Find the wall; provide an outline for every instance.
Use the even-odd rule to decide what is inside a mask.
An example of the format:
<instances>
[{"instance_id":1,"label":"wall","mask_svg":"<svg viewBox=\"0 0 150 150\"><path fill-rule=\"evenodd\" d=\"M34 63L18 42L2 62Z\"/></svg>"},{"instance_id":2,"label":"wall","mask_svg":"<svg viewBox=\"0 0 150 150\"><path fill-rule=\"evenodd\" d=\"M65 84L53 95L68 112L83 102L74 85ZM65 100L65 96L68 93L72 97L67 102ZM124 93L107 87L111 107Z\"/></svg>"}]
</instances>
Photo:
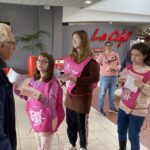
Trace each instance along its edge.
<instances>
[{"instance_id":1,"label":"wall","mask_svg":"<svg viewBox=\"0 0 150 150\"><path fill-rule=\"evenodd\" d=\"M72 48L71 41L72 37L71 36L72 32L78 29L85 29L88 33L90 38L96 28L99 27L100 31L99 35L100 35L105 32L109 34L111 34L115 29L119 29L120 34L124 28L131 31L135 32L136 27L131 26L127 26L119 24L118 25L112 24L105 24L107 23L81 25L67 26L63 26L62 28L62 7L53 7L52 6L50 10L45 10L42 6L38 7L38 6L13 5L12 5L7 4L0 4L0 20L2 21L6 21L11 22L12 29L15 35L15 36L35 32L41 29L43 29L47 30L51 37L47 37L41 40L47 45L47 51L53 54L54 57L57 58L63 57L67 55L71 49ZM7 62L9 66L25 72L27 71L27 57L31 54L30 51L21 50L22 44L18 43L20 44L17 44L17 49L14 55L10 61ZM117 42L114 42L114 48L120 55L120 56L122 60L125 55L127 50L129 50L129 42L125 43L122 44L120 48L116 47ZM98 42L91 42L92 47L98 48L99 47L103 47L105 42L101 42L97 41ZM130 39L130 40L135 39L135 35L134 33ZM38 53L37 51L36 56Z\"/></svg>"},{"instance_id":2,"label":"wall","mask_svg":"<svg viewBox=\"0 0 150 150\"><path fill-rule=\"evenodd\" d=\"M117 25L113 24L109 24L103 23L96 24L92 23L94 24L76 25L64 25L63 28L63 57L69 53L71 51L72 47L71 41L72 39L72 34L75 30L79 30L83 29L87 31L90 38L94 32L96 28L99 28L101 30L98 32L98 36L100 36L105 32L109 35L115 30L117 29L121 35L123 29L126 29L128 31L132 31L133 33L131 37L130 37L128 42L123 42L120 47L117 47L118 42L113 42L113 46L115 51L119 53L121 60L123 59L126 54L126 53L130 48L130 40L136 39L135 38L135 33L136 27L132 26L123 25L119 24ZM103 41L91 41L91 46L94 48L103 48L105 42Z\"/></svg>"},{"instance_id":3,"label":"wall","mask_svg":"<svg viewBox=\"0 0 150 150\"><path fill-rule=\"evenodd\" d=\"M0 4L0 21L12 22L11 23L12 29L14 33L15 36L24 34L33 33L39 30L43 29L47 31L49 33L50 37L46 37L41 40L46 44L47 48L46 50L51 53L56 57L54 58L61 57L61 53L60 53L62 45L62 30L61 32L62 26L62 7L51 7L51 9L47 10L45 10L43 6L32 6L4 4ZM22 44L18 42L17 46L16 51L12 58L8 63L9 66L15 68L20 71L22 72L26 72L27 70L27 58L31 53L30 51L26 50L21 50ZM54 31L58 29L59 28L59 34L56 34ZM35 55L39 55L39 52L36 52ZM59 38L57 39L59 40L53 40L55 36L55 39ZM58 11L59 13L56 12Z\"/></svg>"}]
</instances>

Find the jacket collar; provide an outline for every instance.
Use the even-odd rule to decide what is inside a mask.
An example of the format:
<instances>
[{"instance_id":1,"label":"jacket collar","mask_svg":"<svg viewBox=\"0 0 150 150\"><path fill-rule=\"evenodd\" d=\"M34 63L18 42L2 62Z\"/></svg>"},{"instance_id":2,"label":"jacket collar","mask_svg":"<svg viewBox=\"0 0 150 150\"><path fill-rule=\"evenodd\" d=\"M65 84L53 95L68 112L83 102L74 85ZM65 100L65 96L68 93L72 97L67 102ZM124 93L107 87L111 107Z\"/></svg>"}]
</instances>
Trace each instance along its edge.
<instances>
[{"instance_id":1,"label":"jacket collar","mask_svg":"<svg viewBox=\"0 0 150 150\"><path fill-rule=\"evenodd\" d=\"M7 65L5 61L1 58L0 59L0 69L2 70L7 67Z\"/></svg>"}]
</instances>

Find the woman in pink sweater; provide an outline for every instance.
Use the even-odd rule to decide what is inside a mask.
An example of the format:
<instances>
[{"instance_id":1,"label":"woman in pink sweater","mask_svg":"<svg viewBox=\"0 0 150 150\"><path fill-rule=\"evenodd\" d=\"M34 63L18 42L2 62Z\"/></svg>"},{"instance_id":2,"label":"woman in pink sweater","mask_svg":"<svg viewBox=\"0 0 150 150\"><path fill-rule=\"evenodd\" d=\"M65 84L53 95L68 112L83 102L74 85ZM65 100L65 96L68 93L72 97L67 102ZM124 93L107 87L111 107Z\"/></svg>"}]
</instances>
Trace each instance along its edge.
<instances>
[{"instance_id":1,"label":"woman in pink sweater","mask_svg":"<svg viewBox=\"0 0 150 150\"><path fill-rule=\"evenodd\" d=\"M105 51L98 56L97 61L99 63L100 67L100 85L99 102L99 110L102 115L105 115L105 113L103 109L104 105L104 98L108 88L109 91L109 112L117 112L117 111L114 104L114 93L116 88L116 84L118 76L118 72L121 66L120 63L120 59L118 53L115 52L114 53L112 45L113 46L112 42L108 41L105 44Z\"/></svg>"},{"instance_id":2,"label":"woman in pink sweater","mask_svg":"<svg viewBox=\"0 0 150 150\"><path fill-rule=\"evenodd\" d=\"M146 44L142 43L134 44L131 48L131 57L132 65L130 65L126 66L126 67L121 74L120 78L118 79L119 83L122 87L122 93L121 100L118 113L118 133L120 150L126 150L127 132L128 136L131 143L131 150L140 150L140 146L139 137L140 131L146 116L148 112L148 107L150 103L150 67L147 65L150 59L149 48Z\"/></svg>"}]
</instances>

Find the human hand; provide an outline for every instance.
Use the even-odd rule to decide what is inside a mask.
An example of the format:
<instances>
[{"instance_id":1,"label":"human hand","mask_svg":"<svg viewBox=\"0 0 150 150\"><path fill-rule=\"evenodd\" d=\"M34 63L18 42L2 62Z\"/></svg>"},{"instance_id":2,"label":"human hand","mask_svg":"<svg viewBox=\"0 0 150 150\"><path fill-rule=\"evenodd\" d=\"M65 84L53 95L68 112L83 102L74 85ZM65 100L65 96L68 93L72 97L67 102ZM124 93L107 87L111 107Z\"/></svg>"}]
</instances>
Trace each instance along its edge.
<instances>
[{"instance_id":1,"label":"human hand","mask_svg":"<svg viewBox=\"0 0 150 150\"><path fill-rule=\"evenodd\" d=\"M39 93L38 96L39 97L38 99L40 102L40 100L45 98L44 94L43 93Z\"/></svg>"},{"instance_id":2,"label":"human hand","mask_svg":"<svg viewBox=\"0 0 150 150\"><path fill-rule=\"evenodd\" d=\"M141 81L137 80L135 80L134 83L134 85L141 89L143 88L145 83Z\"/></svg>"},{"instance_id":3,"label":"human hand","mask_svg":"<svg viewBox=\"0 0 150 150\"><path fill-rule=\"evenodd\" d=\"M57 117L54 119L52 119L52 130L55 130L57 126L58 118Z\"/></svg>"},{"instance_id":4,"label":"human hand","mask_svg":"<svg viewBox=\"0 0 150 150\"><path fill-rule=\"evenodd\" d=\"M107 69L109 71L116 71L112 66L108 66Z\"/></svg>"},{"instance_id":5,"label":"human hand","mask_svg":"<svg viewBox=\"0 0 150 150\"><path fill-rule=\"evenodd\" d=\"M40 100L39 99L41 92L40 92L37 90L27 85L28 86L23 86L21 89L20 95L26 96L32 98L36 100Z\"/></svg>"},{"instance_id":6,"label":"human hand","mask_svg":"<svg viewBox=\"0 0 150 150\"><path fill-rule=\"evenodd\" d=\"M14 83L13 86L13 90L16 90L17 88L17 84Z\"/></svg>"},{"instance_id":7,"label":"human hand","mask_svg":"<svg viewBox=\"0 0 150 150\"><path fill-rule=\"evenodd\" d=\"M118 78L118 82L120 85L124 85L125 81L126 83L126 78L122 76Z\"/></svg>"},{"instance_id":8,"label":"human hand","mask_svg":"<svg viewBox=\"0 0 150 150\"><path fill-rule=\"evenodd\" d=\"M113 68L110 68L110 71L117 71Z\"/></svg>"},{"instance_id":9,"label":"human hand","mask_svg":"<svg viewBox=\"0 0 150 150\"><path fill-rule=\"evenodd\" d=\"M71 81L76 83L77 79L76 77L72 75L68 75L67 79Z\"/></svg>"},{"instance_id":10,"label":"human hand","mask_svg":"<svg viewBox=\"0 0 150 150\"><path fill-rule=\"evenodd\" d=\"M19 90L18 89L18 85L15 83L13 83L13 91Z\"/></svg>"}]
</instances>

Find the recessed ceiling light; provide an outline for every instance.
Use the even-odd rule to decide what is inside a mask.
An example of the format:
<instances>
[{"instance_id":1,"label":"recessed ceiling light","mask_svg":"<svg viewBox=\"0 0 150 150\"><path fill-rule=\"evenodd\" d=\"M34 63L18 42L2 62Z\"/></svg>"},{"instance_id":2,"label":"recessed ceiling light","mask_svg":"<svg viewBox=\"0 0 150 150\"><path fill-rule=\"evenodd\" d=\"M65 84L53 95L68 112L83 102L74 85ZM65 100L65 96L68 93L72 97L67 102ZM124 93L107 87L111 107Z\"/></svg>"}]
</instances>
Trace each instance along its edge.
<instances>
[{"instance_id":1,"label":"recessed ceiling light","mask_svg":"<svg viewBox=\"0 0 150 150\"><path fill-rule=\"evenodd\" d=\"M86 0L85 3L87 4L91 4L93 2L89 0Z\"/></svg>"},{"instance_id":2,"label":"recessed ceiling light","mask_svg":"<svg viewBox=\"0 0 150 150\"><path fill-rule=\"evenodd\" d=\"M50 10L50 5L44 5L44 9L49 10Z\"/></svg>"}]
</instances>

